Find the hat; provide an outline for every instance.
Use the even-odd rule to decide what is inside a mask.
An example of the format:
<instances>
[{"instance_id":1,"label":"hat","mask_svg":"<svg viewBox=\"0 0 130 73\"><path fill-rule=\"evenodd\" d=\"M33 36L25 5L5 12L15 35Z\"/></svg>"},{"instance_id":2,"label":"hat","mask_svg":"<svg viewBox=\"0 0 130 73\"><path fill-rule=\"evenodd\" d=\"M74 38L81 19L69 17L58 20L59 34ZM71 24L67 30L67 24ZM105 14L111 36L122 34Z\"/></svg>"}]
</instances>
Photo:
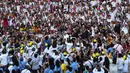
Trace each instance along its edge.
<instances>
[{"instance_id":1,"label":"hat","mask_svg":"<svg viewBox=\"0 0 130 73\"><path fill-rule=\"evenodd\" d=\"M72 52L75 52L76 50L76 48L72 48Z\"/></svg>"},{"instance_id":2,"label":"hat","mask_svg":"<svg viewBox=\"0 0 130 73\"><path fill-rule=\"evenodd\" d=\"M122 58L124 61L126 59L126 55L125 54Z\"/></svg>"},{"instance_id":3,"label":"hat","mask_svg":"<svg viewBox=\"0 0 130 73\"><path fill-rule=\"evenodd\" d=\"M28 45L28 46L32 46L33 45L33 41L31 41Z\"/></svg>"},{"instance_id":4,"label":"hat","mask_svg":"<svg viewBox=\"0 0 130 73\"><path fill-rule=\"evenodd\" d=\"M67 55L67 52L62 53L65 55Z\"/></svg>"},{"instance_id":5,"label":"hat","mask_svg":"<svg viewBox=\"0 0 130 73\"><path fill-rule=\"evenodd\" d=\"M12 51L14 49L10 48L9 51Z\"/></svg>"},{"instance_id":6,"label":"hat","mask_svg":"<svg viewBox=\"0 0 130 73\"><path fill-rule=\"evenodd\" d=\"M98 53L97 53L95 54L97 58L100 54Z\"/></svg>"},{"instance_id":7,"label":"hat","mask_svg":"<svg viewBox=\"0 0 130 73\"><path fill-rule=\"evenodd\" d=\"M93 42L97 42L96 38L95 40L94 38Z\"/></svg>"},{"instance_id":8,"label":"hat","mask_svg":"<svg viewBox=\"0 0 130 73\"><path fill-rule=\"evenodd\" d=\"M20 32L22 32L24 29L25 28L20 28Z\"/></svg>"},{"instance_id":9,"label":"hat","mask_svg":"<svg viewBox=\"0 0 130 73\"><path fill-rule=\"evenodd\" d=\"M48 43L45 43L46 48L48 45Z\"/></svg>"},{"instance_id":10,"label":"hat","mask_svg":"<svg viewBox=\"0 0 130 73\"><path fill-rule=\"evenodd\" d=\"M24 47L26 45L22 44L21 43L20 47Z\"/></svg>"},{"instance_id":11,"label":"hat","mask_svg":"<svg viewBox=\"0 0 130 73\"><path fill-rule=\"evenodd\" d=\"M20 54L23 54L24 53L24 49L22 48L20 48Z\"/></svg>"},{"instance_id":12,"label":"hat","mask_svg":"<svg viewBox=\"0 0 130 73\"><path fill-rule=\"evenodd\" d=\"M94 58L97 56L93 53L92 56Z\"/></svg>"},{"instance_id":13,"label":"hat","mask_svg":"<svg viewBox=\"0 0 130 73\"><path fill-rule=\"evenodd\" d=\"M106 53L103 51L100 53L103 55Z\"/></svg>"}]
</instances>

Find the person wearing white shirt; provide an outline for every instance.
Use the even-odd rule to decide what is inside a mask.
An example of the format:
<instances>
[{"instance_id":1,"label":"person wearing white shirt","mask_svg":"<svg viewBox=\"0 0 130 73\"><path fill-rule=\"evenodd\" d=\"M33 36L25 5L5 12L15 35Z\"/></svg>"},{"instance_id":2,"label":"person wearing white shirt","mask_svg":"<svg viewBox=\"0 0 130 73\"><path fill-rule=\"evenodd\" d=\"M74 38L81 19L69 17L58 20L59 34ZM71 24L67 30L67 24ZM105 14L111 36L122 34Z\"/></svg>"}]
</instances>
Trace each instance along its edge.
<instances>
[{"instance_id":1,"label":"person wearing white shirt","mask_svg":"<svg viewBox=\"0 0 130 73\"><path fill-rule=\"evenodd\" d=\"M129 65L128 59L125 59L123 65L123 71L124 73L128 73L128 63Z\"/></svg>"},{"instance_id":2,"label":"person wearing white shirt","mask_svg":"<svg viewBox=\"0 0 130 73\"><path fill-rule=\"evenodd\" d=\"M13 63L13 62L8 63L11 65L8 67L9 72L12 73L13 68L14 70Z\"/></svg>"},{"instance_id":3,"label":"person wearing white shirt","mask_svg":"<svg viewBox=\"0 0 130 73\"><path fill-rule=\"evenodd\" d=\"M3 69L5 69L8 63L8 52L7 54L5 49L4 51L3 49L2 54L0 57L1 66L2 65L3 65Z\"/></svg>"},{"instance_id":4,"label":"person wearing white shirt","mask_svg":"<svg viewBox=\"0 0 130 73\"><path fill-rule=\"evenodd\" d=\"M29 69L28 71L28 66L26 66L24 70L23 69L21 73L31 73Z\"/></svg>"},{"instance_id":5,"label":"person wearing white shirt","mask_svg":"<svg viewBox=\"0 0 130 73\"><path fill-rule=\"evenodd\" d=\"M117 59L117 67L118 73L123 73L123 62L124 62L122 58L122 55L120 53Z\"/></svg>"},{"instance_id":6,"label":"person wearing white shirt","mask_svg":"<svg viewBox=\"0 0 130 73\"><path fill-rule=\"evenodd\" d=\"M71 50L71 49L73 45L73 43L69 42L64 43L66 44L67 52L69 52L70 54Z\"/></svg>"},{"instance_id":7,"label":"person wearing white shirt","mask_svg":"<svg viewBox=\"0 0 130 73\"><path fill-rule=\"evenodd\" d=\"M39 64L40 60L37 54L36 53L32 59L32 73L37 73L37 69L38 71L40 69Z\"/></svg>"},{"instance_id":8,"label":"person wearing white shirt","mask_svg":"<svg viewBox=\"0 0 130 73\"><path fill-rule=\"evenodd\" d=\"M102 68L98 65L97 64L96 68L93 69L93 73L105 73L103 68Z\"/></svg>"},{"instance_id":9,"label":"person wearing white shirt","mask_svg":"<svg viewBox=\"0 0 130 73\"><path fill-rule=\"evenodd\" d=\"M92 67L93 63L93 61L91 60L89 60L87 61L82 65L90 67L88 68L90 69L94 68Z\"/></svg>"}]
</instances>

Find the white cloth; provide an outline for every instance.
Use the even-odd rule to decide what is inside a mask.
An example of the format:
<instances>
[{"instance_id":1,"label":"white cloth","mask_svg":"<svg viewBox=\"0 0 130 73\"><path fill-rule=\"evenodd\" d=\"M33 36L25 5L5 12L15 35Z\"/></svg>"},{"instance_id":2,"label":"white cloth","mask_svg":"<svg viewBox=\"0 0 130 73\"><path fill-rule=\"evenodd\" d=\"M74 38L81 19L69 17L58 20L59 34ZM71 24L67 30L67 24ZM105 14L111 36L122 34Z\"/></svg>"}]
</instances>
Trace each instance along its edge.
<instances>
[{"instance_id":1,"label":"white cloth","mask_svg":"<svg viewBox=\"0 0 130 73\"><path fill-rule=\"evenodd\" d=\"M95 32L93 27L91 27L92 33L91 37L92 36L95 36Z\"/></svg>"},{"instance_id":2,"label":"white cloth","mask_svg":"<svg viewBox=\"0 0 130 73\"><path fill-rule=\"evenodd\" d=\"M2 54L0 57L1 64L3 65L7 65L8 63L8 54Z\"/></svg>"},{"instance_id":3,"label":"white cloth","mask_svg":"<svg viewBox=\"0 0 130 73\"><path fill-rule=\"evenodd\" d=\"M110 64L110 73L118 73L117 70L117 65L115 64Z\"/></svg>"},{"instance_id":4,"label":"white cloth","mask_svg":"<svg viewBox=\"0 0 130 73\"><path fill-rule=\"evenodd\" d=\"M14 69L13 65L10 65L8 68L8 69L10 72L11 73L12 73L13 68Z\"/></svg>"},{"instance_id":5,"label":"white cloth","mask_svg":"<svg viewBox=\"0 0 130 73\"><path fill-rule=\"evenodd\" d=\"M118 68L116 69L123 69L123 62L124 62L122 58L118 58L117 61L117 66Z\"/></svg>"},{"instance_id":6,"label":"white cloth","mask_svg":"<svg viewBox=\"0 0 130 73\"><path fill-rule=\"evenodd\" d=\"M90 2L91 6L94 6L98 4L97 0L93 1Z\"/></svg>"},{"instance_id":7,"label":"white cloth","mask_svg":"<svg viewBox=\"0 0 130 73\"><path fill-rule=\"evenodd\" d=\"M32 70L38 70L40 68L39 65L40 59L38 58L32 58Z\"/></svg>"},{"instance_id":8,"label":"white cloth","mask_svg":"<svg viewBox=\"0 0 130 73\"><path fill-rule=\"evenodd\" d=\"M93 61L89 60L84 63L83 64L84 66L88 66L91 70L92 69ZM92 65L91 66L91 64L92 64Z\"/></svg>"},{"instance_id":9,"label":"white cloth","mask_svg":"<svg viewBox=\"0 0 130 73\"><path fill-rule=\"evenodd\" d=\"M42 66L43 57L42 53L39 57L40 57L39 65Z\"/></svg>"},{"instance_id":10,"label":"white cloth","mask_svg":"<svg viewBox=\"0 0 130 73\"><path fill-rule=\"evenodd\" d=\"M127 72L128 73L128 65L129 63L127 59L125 60L124 61L123 68L123 72Z\"/></svg>"},{"instance_id":11,"label":"white cloth","mask_svg":"<svg viewBox=\"0 0 130 73\"><path fill-rule=\"evenodd\" d=\"M21 73L31 73L29 70L25 69L24 70L23 69Z\"/></svg>"},{"instance_id":12,"label":"white cloth","mask_svg":"<svg viewBox=\"0 0 130 73\"><path fill-rule=\"evenodd\" d=\"M102 68L101 67L101 71L99 71L95 68L94 67L93 73L104 73L104 69Z\"/></svg>"},{"instance_id":13,"label":"white cloth","mask_svg":"<svg viewBox=\"0 0 130 73\"><path fill-rule=\"evenodd\" d=\"M73 45L73 43L70 43L66 42L66 47L68 52L70 53L71 51L71 49Z\"/></svg>"}]
</instances>

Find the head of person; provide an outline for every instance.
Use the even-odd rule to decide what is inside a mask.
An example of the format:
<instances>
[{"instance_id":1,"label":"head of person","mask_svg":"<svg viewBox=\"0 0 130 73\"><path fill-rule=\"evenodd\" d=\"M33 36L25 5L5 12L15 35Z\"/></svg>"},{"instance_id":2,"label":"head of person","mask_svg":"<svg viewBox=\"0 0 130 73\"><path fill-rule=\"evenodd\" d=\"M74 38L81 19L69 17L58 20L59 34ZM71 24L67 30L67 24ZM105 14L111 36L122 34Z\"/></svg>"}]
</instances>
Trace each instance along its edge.
<instances>
[{"instance_id":1,"label":"head of person","mask_svg":"<svg viewBox=\"0 0 130 73\"><path fill-rule=\"evenodd\" d=\"M105 56L104 65L108 67L110 64L108 57L106 57Z\"/></svg>"},{"instance_id":2,"label":"head of person","mask_svg":"<svg viewBox=\"0 0 130 73\"><path fill-rule=\"evenodd\" d=\"M119 52L118 58L122 58L124 56L120 53Z\"/></svg>"},{"instance_id":3,"label":"head of person","mask_svg":"<svg viewBox=\"0 0 130 73\"><path fill-rule=\"evenodd\" d=\"M12 73L17 73L13 68Z\"/></svg>"},{"instance_id":4,"label":"head of person","mask_svg":"<svg viewBox=\"0 0 130 73\"><path fill-rule=\"evenodd\" d=\"M18 68L17 73L21 73L20 68L19 70Z\"/></svg>"},{"instance_id":5,"label":"head of person","mask_svg":"<svg viewBox=\"0 0 130 73\"><path fill-rule=\"evenodd\" d=\"M47 36L46 35L45 40L48 40L50 38Z\"/></svg>"},{"instance_id":6,"label":"head of person","mask_svg":"<svg viewBox=\"0 0 130 73\"><path fill-rule=\"evenodd\" d=\"M4 49L3 51L2 49L2 54L6 54L6 49Z\"/></svg>"},{"instance_id":7,"label":"head of person","mask_svg":"<svg viewBox=\"0 0 130 73\"><path fill-rule=\"evenodd\" d=\"M96 68L99 73L101 70L101 68L99 64L97 64Z\"/></svg>"},{"instance_id":8,"label":"head of person","mask_svg":"<svg viewBox=\"0 0 130 73\"><path fill-rule=\"evenodd\" d=\"M13 56L12 59L12 63L13 61L14 65L19 66L19 63L16 56Z\"/></svg>"},{"instance_id":9,"label":"head of person","mask_svg":"<svg viewBox=\"0 0 130 73\"><path fill-rule=\"evenodd\" d=\"M64 60L61 60L61 63L64 63Z\"/></svg>"},{"instance_id":10,"label":"head of person","mask_svg":"<svg viewBox=\"0 0 130 73\"><path fill-rule=\"evenodd\" d=\"M71 73L72 70L72 67L68 67L68 69Z\"/></svg>"},{"instance_id":11,"label":"head of person","mask_svg":"<svg viewBox=\"0 0 130 73\"><path fill-rule=\"evenodd\" d=\"M37 58L38 54L34 54L34 57Z\"/></svg>"},{"instance_id":12,"label":"head of person","mask_svg":"<svg viewBox=\"0 0 130 73\"><path fill-rule=\"evenodd\" d=\"M60 63L59 60L56 60L56 66L59 67L60 67Z\"/></svg>"},{"instance_id":13,"label":"head of person","mask_svg":"<svg viewBox=\"0 0 130 73\"><path fill-rule=\"evenodd\" d=\"M6 73L10 73L10 72L7 68L5 72ZM1 73L1 72L0 71L0 73ZM3 73L3 72L2 71L2 73Z\"/></svg>"}]
</instances>

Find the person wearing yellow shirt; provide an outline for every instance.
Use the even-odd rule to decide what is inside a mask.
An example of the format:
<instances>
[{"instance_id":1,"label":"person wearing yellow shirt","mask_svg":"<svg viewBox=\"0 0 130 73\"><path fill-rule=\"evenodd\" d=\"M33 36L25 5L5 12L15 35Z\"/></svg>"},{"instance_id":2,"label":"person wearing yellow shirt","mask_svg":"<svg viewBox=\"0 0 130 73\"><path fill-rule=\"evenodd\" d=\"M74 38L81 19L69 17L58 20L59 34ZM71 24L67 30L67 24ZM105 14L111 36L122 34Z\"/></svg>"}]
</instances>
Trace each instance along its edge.
<instances>
[{"instance_id":1,"label":"person wearing yellow shirt","mask_svg":"<svg viewBox=\"0 0 130 73\"><path fill-rule=\"evenodd\" d=\"M61 67L60 65L62 72L62 73L66 73L66 68L67 70L66 63L65 65L64 60L61 60Z\"/></svg>"}]
</instances>

